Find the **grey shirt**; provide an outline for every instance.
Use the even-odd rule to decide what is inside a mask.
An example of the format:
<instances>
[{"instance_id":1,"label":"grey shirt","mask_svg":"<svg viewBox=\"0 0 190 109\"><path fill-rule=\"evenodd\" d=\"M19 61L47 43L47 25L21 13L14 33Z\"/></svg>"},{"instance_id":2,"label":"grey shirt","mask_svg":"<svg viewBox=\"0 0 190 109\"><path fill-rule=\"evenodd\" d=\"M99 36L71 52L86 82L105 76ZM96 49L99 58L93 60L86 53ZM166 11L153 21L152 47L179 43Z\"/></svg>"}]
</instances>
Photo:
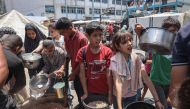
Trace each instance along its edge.
<instances>
[{"instance_id":1,"label":"grey shirt","mask_svg":"<svg viewBox=\"0 0 190 109\"><path fill-rule=\"evenodd\" d=\"M43 53L42 52L42 57L45 65L44 66L42 69L42 71L45 73L49 73L47 74L54 72L56 70L60 69L60 68L65 62L66 55L64 50L58 47L55 47L55 49L52 56L50 56L50 57Z\"/></svg>"}]
</instances>

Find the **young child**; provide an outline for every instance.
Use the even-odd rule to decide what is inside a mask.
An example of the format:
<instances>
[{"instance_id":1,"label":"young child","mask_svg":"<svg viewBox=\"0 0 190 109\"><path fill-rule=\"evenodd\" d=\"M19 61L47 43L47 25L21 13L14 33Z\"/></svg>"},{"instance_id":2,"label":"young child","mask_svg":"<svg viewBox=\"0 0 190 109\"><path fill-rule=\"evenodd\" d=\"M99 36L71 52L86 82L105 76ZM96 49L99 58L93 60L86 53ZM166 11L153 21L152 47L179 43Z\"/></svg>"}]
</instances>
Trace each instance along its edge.
<instances>
[{"instance_id":1,"label":"young child","mask_svg":"<svg viewBox=\"0 0 190 109\"><path fill-rule=\"evenodd\" d=\"M84 47L79 50L77 56L76 61L79 62L80 66L80 75L79 73L81 83L84 91L84 95L80 98L83 99L83 100L89 96L93 96L97 94L100 95L106 95L104 96L108 97L108 102L111 103L112 97L112 91L111 76L109 70L110 59L112 55L112 53L111 49L101 44L101 41L103 37L103 27L97 22L92 22L88 24L86 28L86 36L88 37L89 43L88 45Z\"/></svg>"},{"instance_id":2,"label":"young child","mask_svg":"<svg viewBox=\"0 0 190 109\"><path fill-rule=\"evenodd\" d=\"M163 109L163 107L161 103L160 102L154 87L147 74L145 70L145 68L139 56L136 54L132 52L132 36L129 32L121 33L123 32L118 32L113 39L113 42L112 42L114 50L116 51L116 54L111 58L110 69L112 71L114 86L114 93L113 91L114 97L113 101L114 107L114 109L122 109L124 108L130 103L137 101L137 90L142 87L142 79L143 79L146 85L147 85L151 92L155 100L156 105L159 109Z\"/></svg>"},{"instance_id":3,"label":"young child","mask_svg":"<svg viewBox=\"0 0 190 109\"><path fill-rule=\"evenodd\" d=\"M55 46L60 47L63 49L65 49L64 42L64 36L60 35L58 31L56 30L55 25L56 24L51 24L48 26L49 34L53 39Z\"/></svg>"},{"instance_id":4,"label":"young child","mask_svg":"<svg viewBox=\"0 0 190 109\"><path fill-rule=\"evenodd\" d=\"M167 109L170 105L171 104L167 102L169 101L170 102L168 98L168 95L171 101L172 100L174 96L169 96L169 90L171 78L171 70L172 68L171 63L172 55L164 55L157 53L153 50L152 51L152 65L150 75L150 79L151 79L158 94L161 102L163 106ZM181 26L179 21L171 17L167 17L169 18L164 19L161 27L166 30L172 33L176 34L180 28ZM139 24L136 24L136 31L139 37L141 37L141 34L138 33L142 33L144 27L143 26ZM138 25L138 28L137 26ZM174 48L175 50L175 47Z\"/></svg>"}]
</instances>

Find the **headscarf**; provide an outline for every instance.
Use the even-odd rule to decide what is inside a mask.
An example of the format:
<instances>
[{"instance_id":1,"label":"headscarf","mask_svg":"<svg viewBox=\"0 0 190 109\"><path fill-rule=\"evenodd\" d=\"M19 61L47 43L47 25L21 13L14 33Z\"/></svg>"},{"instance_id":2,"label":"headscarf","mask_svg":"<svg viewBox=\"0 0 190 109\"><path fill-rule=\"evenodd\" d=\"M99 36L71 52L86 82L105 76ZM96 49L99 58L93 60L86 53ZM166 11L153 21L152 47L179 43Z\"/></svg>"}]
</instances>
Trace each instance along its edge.
<instances>
[{"instance_id":1,"label":"headscarf","mask_svg":"<svg viewBox=\"0 0 190 109\"><path fill-rule=\"evenodd\" d=\"M25 38L24 45L26 54L27 53L31 52L38 47L40 41L46 38L46 36L38 29L40 28L37 28L34 24L30 23L28 23L27 25L26 23L25 30ZM29 30L33 30L36 34L36 38L34 40L28 37L26 31Z\"/></svg>"}]
</instances>

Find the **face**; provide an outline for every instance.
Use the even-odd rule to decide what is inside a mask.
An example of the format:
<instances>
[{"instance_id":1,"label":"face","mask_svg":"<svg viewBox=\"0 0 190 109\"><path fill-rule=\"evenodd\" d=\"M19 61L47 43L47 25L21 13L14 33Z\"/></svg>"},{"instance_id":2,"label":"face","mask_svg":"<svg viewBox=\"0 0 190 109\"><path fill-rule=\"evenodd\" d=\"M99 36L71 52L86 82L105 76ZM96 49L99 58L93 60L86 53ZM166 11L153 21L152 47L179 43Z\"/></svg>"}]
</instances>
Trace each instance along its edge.
<instances>
[{"instance_id":1,"label":"face","mask_svg":"<svg viewBox=\"0 0 190 109\"><path fill-rule=\"evenodd\" d=\"M89 37L90 44L95 47L98 47L99 46L101 41L103 37L103 32L100 30L95 30Z\"/></svg>"},{"instance_id":2,"label":"face","mask_svg":"<svg viewBox=\"0 0 190 109\"><path fill-rule=\"evenodd\" d=\"M121 52L128 55L131 54L132 50L132 43L133 41L131 37L127 37L126 40L120 43L118 48L120 52Z\"/></svg>"},{"instance_id":3,"label":"face","mask_svg":"<svg viewBox=\"0 0 190 109\"><path fill-rule=\"evenodd\" d=\"M59 32L56 30L52 28L49 28L50 35L51 37L56 38L58 35L59 37Z\"/></svg>"},{"instance_id":4,"label":"face","mask_svg":"<svg viewBox=\"0 0 190 109\"><path fill-rule=\"evenodd\" d=\"M28 37L34 40L36 38L36 34L34 30L27 30L26 33Z\"/></svg>"},{"instance_id":5,"label":"face","mask_svg":"<svg viewBox=\"0 0 190 109\"><path fill-rule=\"evenodd\" d=\"M55 48L54 46L51 46L47 48L44 48L44 53L48 56L52 56L53 52L54 52Z\"/></svg>"},{"instance_id":6,"label":"face","mask_svg":"<svg viewBox=\"0 0 190 109\"><path fill-rule=\"evenodd\" d=\"M179 30L174 26L169 27L167 30L170 32L175 33Z\"/></svg>"},{"instance_id":7,"label":"face","mask_svg":"<svg viewBox=\"0 0 190 109\"><path fill-rule=\"evenodd\" d=\"M64 36L65 38L71 36L72 32L72 28L68 28L70 29L62 29L58 30L59 34Z\"/></svg>"}]
</instances>

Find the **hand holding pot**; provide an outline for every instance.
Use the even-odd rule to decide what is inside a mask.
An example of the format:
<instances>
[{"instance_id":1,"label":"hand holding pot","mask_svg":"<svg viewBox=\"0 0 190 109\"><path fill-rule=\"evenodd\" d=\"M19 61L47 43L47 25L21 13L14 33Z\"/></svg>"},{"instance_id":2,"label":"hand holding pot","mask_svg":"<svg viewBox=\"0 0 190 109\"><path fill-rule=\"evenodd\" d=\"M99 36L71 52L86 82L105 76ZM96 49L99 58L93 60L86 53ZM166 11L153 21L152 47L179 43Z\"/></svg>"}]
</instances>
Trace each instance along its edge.
<instances>
[{"instance_id":1,"label":"hand holding pot","mask_svg":"<svg viewBox=\"0 0 190 109\"><path fill-rule=\"evenodd\" d=\"M69 76L68 80L71 81L75 80L76 75L73 73L72 72Z\"/></svg>"},{"instance_id":2,"label":"hand holding pot","mask_svg":"<svg viewBox=\"0 0 190 109\"><path fill-rule=\"evenodd\" d=\"M81 98L81 100L85 100L88 96L88 94L84 94Z\"/></svg>"},{"instance_id":3,"label":"hand holding pot","mask_svg":"<svg viewBox=\"0 0 190 109\"><path fill-rule=\"evenodd\" d=\"M154 103L156 104L156 108L159 109L164 109L164 107L159 100L158 102Z\"/></svg>"},{"instance_id":4,"label":"hand holding pot","mask_svg":"<svg viewBox=\"0 0 190 109\"><path fill-rule=\"evenodd\" d=\"M53 72L55 73L53 74L55 74L57 78L61 78L63 75L64 74L63 70L57 70Z\"/></svg>"},{"instance_id":5,"label":"hand holding pot","mask_svg":"<svg viewBox=\"0 0 190 109\"><path fill-rule=\"evenodd\" d=\"M134 29L136 33L138 36L139 37L140 37L142 32L144 28L143 25L139 24L135 24L135 29Z\"/></svg>"}]
</instances>

